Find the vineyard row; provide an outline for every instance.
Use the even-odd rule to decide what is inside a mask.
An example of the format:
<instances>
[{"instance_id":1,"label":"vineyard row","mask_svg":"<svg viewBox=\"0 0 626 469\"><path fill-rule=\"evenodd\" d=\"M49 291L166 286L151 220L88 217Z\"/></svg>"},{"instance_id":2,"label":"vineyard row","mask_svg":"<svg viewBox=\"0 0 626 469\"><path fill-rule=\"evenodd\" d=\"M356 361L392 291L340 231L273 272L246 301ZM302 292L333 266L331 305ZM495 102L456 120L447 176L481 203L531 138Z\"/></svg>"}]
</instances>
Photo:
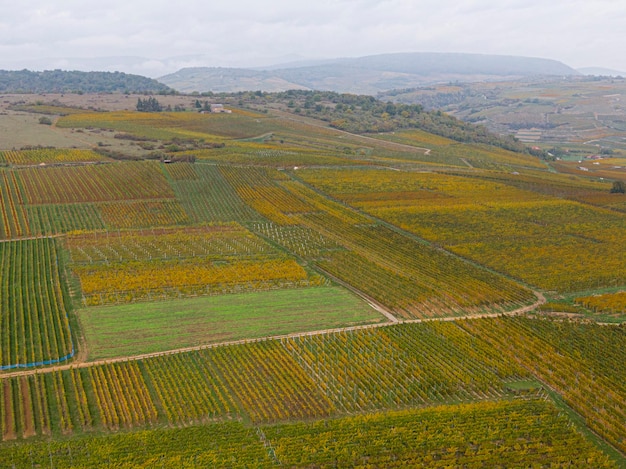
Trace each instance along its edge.
<instances>
[{"instance_id":1,"label":"vineyard row","mask_svg":"<svg viewBox=\"0 0 626 469\"><path fill-rule=\"evenodd\" d=\"M4 440L39 434L71 432L73 428L100 428L112 430L148 426L160 423L183 424L227 419L242 416L260 424L296 419L322 418L338 414L431 405L443 402L495 400L511 396L510 383L532 381L537 376L562 393L571 406L588 419L588 424L618 448L624 446L624 396L624 332L624 328L583 325L516 317L506 318L410 324L255 342L133 361L36 374L27 377L3 379L0 383L0 418ZM561 344L558 354L548 343Z\"/></svg>"}]
</instances>

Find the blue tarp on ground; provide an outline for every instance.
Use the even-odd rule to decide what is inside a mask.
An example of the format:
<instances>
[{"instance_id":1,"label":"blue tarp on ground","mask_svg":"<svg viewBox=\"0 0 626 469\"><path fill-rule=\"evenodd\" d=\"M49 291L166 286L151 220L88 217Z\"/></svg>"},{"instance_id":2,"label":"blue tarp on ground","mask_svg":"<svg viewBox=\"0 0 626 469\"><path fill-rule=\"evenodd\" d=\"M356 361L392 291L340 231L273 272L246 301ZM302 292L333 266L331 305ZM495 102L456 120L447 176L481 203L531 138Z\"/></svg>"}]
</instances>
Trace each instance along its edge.
<instances>
[{"instance_id":1,"label":"blue tarp on ground","mask_svg":"<svg viewBox=\"0 0 626 469\"><path fill-rule=\"evenodd\" d=\"M0 366L1 371L19 368L28 368L49 365L57 364L67 360L73 357L75 353L73 347L71 353L63 357L57 359L47 360L32 363L20 364L15 364Z\"/></svg>"}]
</instances>

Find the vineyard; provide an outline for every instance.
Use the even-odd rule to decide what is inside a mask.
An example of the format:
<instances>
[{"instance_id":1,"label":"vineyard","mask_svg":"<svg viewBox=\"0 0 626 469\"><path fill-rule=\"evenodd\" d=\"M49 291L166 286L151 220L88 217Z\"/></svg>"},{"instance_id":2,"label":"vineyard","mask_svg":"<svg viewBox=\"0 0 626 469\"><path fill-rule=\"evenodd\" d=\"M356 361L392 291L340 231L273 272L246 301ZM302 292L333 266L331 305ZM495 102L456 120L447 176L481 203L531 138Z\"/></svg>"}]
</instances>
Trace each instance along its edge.
<instances>
[{"instance_id":1,"label":"vineyard","mask_svg":"<svg viewBox=\"0 0 626 469\"><path fill-rule=\"evenodd\" d=\"M0 181L0 210L1 214L0 225L1 234L3 239L11 239L30 235L30 229L25 211L23 205L23 198L15 174L2 171Z\"/></svg>"},{"instance_id":2,"label":"vineyard","mask_svg":"<svg viewBox=\"0 0 626 469\"><path fill-rule=\"evenodd\" d=\"M106 227L113 230L118 229L146 228L162 226L185 225L189 224L189 218L177 200L140 200L138 201L128 201L113 203L108 203L99 205L99 210Z\"/></svg>"},{"instance_id":3,"label":"vineyard","mask_svg":"<svg viewBox=\"0 0 626 469\"><path fill-rule=\"evenodd\" d=\"M626 312L626 292L620 290L619 292L594 295L576 298L576 303L580 304L586 308L590 309L597 313L603 313L620 316Z\"/></svg>"},{"instance_id":4,"label":"vineyard","mask_svg":"<svg viewBox=\"0 0 626 469\"><path fill-rule=\"evenodd\" d=\"M246 138L256 136L272 130L271 121L266 115L241 111L226 115L218 115L194 113L155 113L119 112L75 114L62 117L56 125L63 128L95 127L120 131L143 137L157 139L187 138L191 137L200 138Z\"/></svg>"},{"instance_id":5,"label":"vineyard","mask_svg":"<svg viewBox=\"0 0 626 469\"><path fill-rule=\"evenodd\" d=\"M66 242L71 262L78 264L107 263L118 261L147 261L155 259L183 259L201 257L217 260L228 258L235 259L244 257L250 259L272 255L279 255L278 251L240 225L232 223L227 224L192 227L181 229L156 229L108 232L84 232L67 234Z\"/></svg>"},{"instance_id":6,"label":"vineyard","mask_svg":"<svg viewBox=\"0 0 626 469\"><path fill-rule=\"evenodd\" d=\"M562 467L626 467L626 329L620 324L626 317L626 196L608 191L621 173L607 161L590 168L608 180L593 179L563 163L548 171L547 163L531 156L478 144L466 145L416 129L367 135L344 133L302 111L297 115L278 105L262 110L266 95L244 95L223 99L231 114L119 111L128 97L120 96L114 111L84 112L76 109L57 119L53 131L76 140L75 148L59 149L37 144L0 151L0 467ZM235 105L239 99L255 101L248 110ZM185 104L185 96L166 96L162 99Z\"/></svg>"},{"instance_id":7,"label":"vineyard","mask_svg":"<svg viewBox=\"0 0 626 469\"><path fill-rule=\"evenodd\" d=\"M167 182L161 169L157 164L128 162L124 164L106 164L91 166L32 168L17 171L16 173L24 188L24 194L29 204L59 204L142 199L153 199L174 198L173 191Z\"/></svg>"},{"instance_id":8,"label":"vineyard","mask_svg":"<svg viewBox=\"0 0 626 469\"><path fill-rule=\"evenodd\" d=\"M267 141L260 142L244 140L232 141L224 148L218 150L212 149L203 149L184 152L183 155L192 155L204 162L209 162L219 164L228 164L262 166L279 168L309 165L324 165L339 166L347 163L360 164L352 159L337 156L326 150L323 154L316 148L310 148L294 141L293 137L289 136L290 144L284 143L284 139L273 134L267 134Z\"/></svg>"},{"instance_id":9,"label":"vineyard","mask_svg":"<svg viewBox=\"0 0 626 469\"><path fill-rule=\"evenodd\" d=\"M454 333L455 326L435 330L425 325L420 327L386 328L355 332L339 333L326 336L305 336L284 343L301 365L313 375L328 397L332 399L337 407L347 412L394 408L398 406L431 404L437 402L494 398L501 396L504 381L526 378L527 374L521 369L501 363L496 372L491 371L469 354L467 345L438 334ZM487 355L484 359L497 363L496 357Z\"/></svg>"},{"instance_id":10,"label":"vineyard","mask_svg":"<svg viewBox=\"0 0 626 469\"><path fill-rule=\"evenodd\" d=\"M185 353L77 368L2 380L4 389L17 390L29 385L28 391L8 393L3 406L7 434L16 436L33 426L25 421L27 415L45 415L45 410L36 411L40 401L62 413L67 409L65 433L85 418L81 409L96 409L89 418L93 425L108 428L145 426L158 421L181 421L183 409L171 407L177 394L184 392L190 402L204 402L194 414L192 408L183 410L189 421L244 416L257 424L349 413L456 402L491 401L511 397L509 383L532 381L535 375L556 387L563 385L567 401L574 377L562 382L575 364L580 371L575 379L582 388L572 387L571 405L576 409L593 398L595 409L602 407L604 431L623 435L622 383L616 382L623 372L621 342L624 332L619 328L600 328L601 335L587 342L582 350L576 344L594 336L597 327L548 321L498 318L489 320L408 324L259 341L238 345L212 347ZM561 347L565 355L558 359L568 365L561 374L549 376L542 370L555 365L554 348L544 346L555 334L559 330L564 340L575 338L571 345ZM69 398L56 390L58 386L77 390L73 400L88 399L79 406L63 404ZM605 343L603 354L611 352L612 360L607 362L594 344ZM599 418L592 409L581 408L590 421ZM507 350L503 350L497 339L506 338ZM36 431L44 433L45 425L35 424ZM192 380L183 391L175 387ZM568 350L577 351L579 358L570 357ZM165 368L169 370L160 374L154 370ZM34 410L26 413L30 404Z\"/></svg>"},{"instance_id":11,"label":"vineyard","mask_svg":"<svg viewBox=\"0 0 626 469\"><path fill-rule=\"evenodd\" d=\"M58 246L54 239L43 238L41 239L0 243L0 299L0 335L1 339L0 370L54 363L68 358L73 355L74 349L68 316L68 295L61 278L62 268L59 264Z\"/></svg>"},{"instance_id":12,"label":"vineyard","mask_svg":"<svg viewBox=\"0 0 626 469\"><path fill-rule=\"evenodd\" d=\"M456 141L428 133L421 130L410 130L406 131L382 134L379 138L399 143L429 148L437 156L426 155L419 157L422 160L440 164L445 161L446 165L490 169L500 169L504 170L512 165L531 168L544 168L545 166L537 159L502 149L490 148L479 145L460 144Z\"/></svg>"},{"instance_id":13,"label":"vineyard","mask_svg":"<svg viewBox=\"0 0 626 469\"><path fill-rule=\"evenodd\" d=\"M250 220L260 220L259 215L255 211L245 204L225 179L219 167L194 165L183 163L167 166L167 172L173 180L172 185L178 199L191 219L196 223L225 222L233 221L244 222Z\"/></svg>"},{"instance_id":14,"label":"vineyard","mask_svg":"<svg viewBox=\"0 0 626 469\"><path fill-rule=\"evenodd\" d=\"M466 321L462 327L488 341L509 359L517 362L562 395L571 407L584 417L588 426L623 452L626 451L626 388L623 379L626 361L624 345L625 333L624 327L610 327L588 324L572 324L553 321L517 318L494 321Z\"/></svg>"},{"instance_id":15,"label":"vineyard","mask_svg":"<svg viewBox=\"0 0 626 469\"><path fill-rule=\"evenodd\" d=\"M89 150L69 149L44 148L42 149L37 149L17 151L7 151L0 155L5 161L13 165L42 165L60 163L77 163L92 162L107 161L108 159L97 153Z\"/></svg>"},{"instance_id":16,"label":"vineyard","mask_svg":"<svg viewBox=\"0 0 626 469\"><path fill-rule=\"evenodd\" d=\"M344 283L350 285L391 309L400 317L409 318L509 310L532 302L535 296L528 290L500 276L488 272L383 225L353 210L329 200L318 193L278 172L251 168L243 170L231 168L223 173L243 200L272 222L272 224L256 223L252 224L260 233L313 263L323 272ZM307 236L296 244L285 236L285 232L296 232Z\"/></svg>"},{"instance_id":17,"label":"vineyard","mask_svg":"<svg viewBox=\"0 0 626 469\"><path fill-rule=\"evenodd\" d=\"M372 414L310 423L287 424L252 428L233 422L175 429L155 430L108 436L85 436L65 442L37 443L8 447L0 456L0 466L25 468L34 464L43 467L109 467L114 463L119 467L136 467L152 462L167 468L192 467L271 468L279 464L291 467L439 467L462 464L470 469L497 464L516 466L534 464L539 466L612 468L619 467L580 436L548 401L533 399L525 401L453 405L431 409Z\"/></svg>"},{"instance_id":18,"label":"vineyard","mask_svg":"<svg viewBox=\"0 0 626 469\"><path fill-rule=\"evenodd\" d=\"M390 458L405 461L467 457L468 463L496 458L520 458L549 451L557 460L583 457L613 467L608 459L589 442L536 386L525 385L538 377L562 392L567 402L585 418L587 424L619 449L624 446L623 371L623 328L523 318L499 318L401 325L261 341L146 358L7 378L0 381L2 438L7 442L47 435L66 435L97 430L113 433L119 429L150 428L166 423L172 425L206 424L206 430L237 419L257 425L257 433L272 457L289 464L327 464L335 458ZM350 444L351 452L340 451L355 425L361 428L359 443ZM421 442L406 454L395 446L406 447L404 440ZM332 446L316 440L328 437L330 431L335 442ZM68 444L82 445L82 437L78 436ZM465 404L445 408L437 405L461 402ZM558 342L560 353L546 344ZM555 364L563 365L563 373L556 373ZM284 424L293 420L305 420L309 423ZM399 408L408 408L400 412L380 413ZM23 446L17 445L12 454L17 454ZM345 416L361 411L358 417Z\"/></svg>"},{"instance_id":19,"label":"vineyard","mask_svg":"<svg viewBox=\"0 0 626 469\"><path fill-rule=\"evenodd\" d=\"M626 254L623 249L626 218L620 213L609 211L515 187L504 183L440 174L399 174L389 171L347 171L318 170L297 172L299 177L344 202L446 248L453 252L545 290L573 291L626 284L623 270L620 266L626 261Z\"/></svg>"},{"instance_id":20,"label":"vineyard","mask_svg":"<svg viewBox=\"0 0 626 469\"><path fill-rule=\"evenodd\" d=\"M105 229L105 224L100 212L95 204L53 204L51 205L35 205L27 206L26 210L32 235L38 236L55 235L81 230L101 230Z\"/></svg>"},{"instance_id":21,"label":"vineyard","mask_svg":"<svg viewBox=\"0 0 626 469\"><path fill-rule=\"evenodd\" d=\"M414 410L354 417L308 424L297 424L271 427L264 431L274 450L278 461L293 467L376 467L398 468L407 467L510 467L536 465L615 467L609 459L586 442L568 426L568 422L558 414L550 403L540 400L531 400L524 402L488 402L477 404L440 407L424 410ZM545 435L550 435L550 442L546 442ZM578 448L576 452L571 451L572 447ZM492 440L497 434L497 441Z\"/></svg>"},{"instance_id":22,"label":"vineyard","mask_svg":"<svg viewBox=\"0 0 626 469\"><path fill-rule=\"evenodd\" d=\"M71 260L70 267L79 280L85 306L89 306L201 295L221 294L229 292L255 291L279 288L323 285L327 283L321 276L308 272L294 260L274 248L261 239L237 224L203 228L138 231L68 235L67 242Z\"/></svg>"}]
</instances>

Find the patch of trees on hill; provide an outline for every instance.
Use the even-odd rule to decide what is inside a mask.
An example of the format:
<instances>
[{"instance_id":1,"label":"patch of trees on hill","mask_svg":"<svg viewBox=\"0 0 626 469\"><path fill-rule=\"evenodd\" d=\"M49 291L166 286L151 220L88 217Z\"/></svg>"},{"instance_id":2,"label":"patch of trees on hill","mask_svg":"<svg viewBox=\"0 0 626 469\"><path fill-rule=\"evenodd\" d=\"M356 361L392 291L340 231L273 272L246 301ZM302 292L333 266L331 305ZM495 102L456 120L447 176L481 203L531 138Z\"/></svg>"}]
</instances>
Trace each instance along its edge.
<instances>
[{"instance_id":1,"label":"patch of trees on hill","mask_svg":"<svg viewBox=\"0 0 626 469\"><path fill-rule=\"evenodd\" d=\"M149 98L143 99L139 98L136 107L137 111L144 112L160 112L163 110L162 106L156 98L152 97L147 97Z\"/></svg>"},{"instance_id":2,"label":"patch of trees on hill","mask_svg":"<svg viewBox=\"0 0 626 469\"><path fill-rule=\"evenodd\" d=\"M512 136L501 136L491 132L483 126L465 122L440 111L429 111L419 104L406 104L381 101L372 96L366 95L342 94L326 91L292 90L278 93L236 93L241 104L281 104L287 111L316 118L329 122L332 127L355 133L373 133L388 132L406 129L418 129L461 142L487 144L518 152L529 152L528 148Z\"/></svg>"},{"instance_id":3,"label":"patch of trees on hill","mask_svg":"<svg viewBox=\"0 0 626 469\"><path fill-rule=\"evenodd\" d=\"M377 98L383 100L388 100L399 103L412 104L419 104L430 110L444 109L449 106L462 104L467 100L478 97L478 92L471 89L471 87L464 84L455 84L456 91L440 91L433 87L416 88L396 89L383 92L378 94ZM488 91L481 90L480 98L484 100Z\"/></svg>"},{"instance_id":4,"label":"patch of trees on hill","mask_svg":"<svg viewBox=\"0 0 626 469\"><path fill-rule=\"evenodd\" d=\"M88 72L53 70L38 72L26 70L14 71L0 70L0 92L5 93L75 93L120 92L124 93L137 92L167 93L174 92L169 87L152 79L141 76L119 72Z\"/></svg>"}]
</instances>

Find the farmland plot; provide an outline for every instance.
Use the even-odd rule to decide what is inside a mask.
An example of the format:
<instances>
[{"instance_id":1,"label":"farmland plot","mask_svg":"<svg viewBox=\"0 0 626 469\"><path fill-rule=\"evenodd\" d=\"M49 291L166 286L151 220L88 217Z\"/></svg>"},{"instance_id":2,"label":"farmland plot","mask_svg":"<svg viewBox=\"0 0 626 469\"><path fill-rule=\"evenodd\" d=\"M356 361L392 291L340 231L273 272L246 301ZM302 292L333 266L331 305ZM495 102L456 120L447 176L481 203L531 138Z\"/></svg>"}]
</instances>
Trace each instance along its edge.
<instances>
[{"instance_id":1,"label":"farmland plot","mask_svg":"<svg viewBox=\"0 0 626 469\"><path fill-rule=\"evenodd\" d=\"M174 194L157 163L134 162L107 164L91 166L30 168L18 171L17 175L23 184L26 201L30 204L56 204L124 200L174 198Z\"/></svg>"},{"instance_id":2,"label":"farmland plot","mask_svg":"<svg viewBox=\"0 0 626 469\"><path fill-rule=\"evenodd\" d=\"M561 394L566 402L582 416L589 427L624 453L626 449L626 388L623 377L626 372L625 331L624 327L569 323L552 320L540 320L519 317L479 321L466 321L461 324L463 328L483 338L508 358L517 362Z\"/></svg>"},{"instance_id":3,"label":"farmland plot","mask_svg":"<svg viewBox=\"0 0 626 469\"><path fill-rule=\"evenodd\" d=\"M67 293L62 285L57 244L54 239L42 238L43 239L6 242L0 243L0 260L1 264L0 277L0 342L1 346L0 365L3 369L14 367L32 366L66 358L73 354L74 350L67 312L68 302Z\"/></svg>"},{"instance_id":4,"label":"farmland plot","mask_svg":"<svg viewBox=\"0 0 626 469\"><path fill-rule=\"evenodd\" d=\"M239 225L225 225L185 230L180 229L162 230L157 234L153 231L142 231L69 236L68 245L72 260L72 269L80 281L84 304L88 306L158 299L169 299L191 296L263 290L279 288L323 285L327 283L320 275L308 272L294 260Z\"/></svg>"},{"instance_id":5,"label":"farmland plot","mask_svg":"<svg viewBox=\"0 0 626 469\"><path fill-rule=\"evenodd\" d=\"M438 174L393 173L389 171L347 171L340 173L320 170L297 173L306 181L328 192L332 196L460 255L474 260L539 288L564 292L619 285L626 283L622 266L626 261L625 238L626 218L622 214L502 184L473 178Z\"/></svg>"},{"instance_id":6,"label":"farmland plot","mask_svg":"<svg viewBox=\"0 0 626 469\"><path fill-rule=\"evenodd\" d=\"M30 232L29 220L23 206L23 199L19 184L13 172L3 171L0 174L0 239L12 239L24 236L28 236Z\"/></svg>"},{"instance_id":7,"label":"farmland plot","mask_svg":"<svg viewBox=\"0 0 626 469\"><path fill-rule=\"evenodd\" d=\"M98 359L155 352L198 345L330 328L382 322L384 317L366 303L341 287L324 287L285 289L182 299L154 302L147 308L144 303L113 305L86 308L78 312L88 346L89 359Z\"/></svg>"},{"instance_id":8,"label":"farmland plot","mask_svg":"<svg viewBox=\"0 0 626 469\"><path fill-rule=\"evenodd\" d=\"M111 160L91 150L69 149L43 148L38 149L15 151L5 151L3 155L7 162L16 165L35 165L61 163L82 163L87 162L110 161Z\"/></svg>"}]
</instances>

